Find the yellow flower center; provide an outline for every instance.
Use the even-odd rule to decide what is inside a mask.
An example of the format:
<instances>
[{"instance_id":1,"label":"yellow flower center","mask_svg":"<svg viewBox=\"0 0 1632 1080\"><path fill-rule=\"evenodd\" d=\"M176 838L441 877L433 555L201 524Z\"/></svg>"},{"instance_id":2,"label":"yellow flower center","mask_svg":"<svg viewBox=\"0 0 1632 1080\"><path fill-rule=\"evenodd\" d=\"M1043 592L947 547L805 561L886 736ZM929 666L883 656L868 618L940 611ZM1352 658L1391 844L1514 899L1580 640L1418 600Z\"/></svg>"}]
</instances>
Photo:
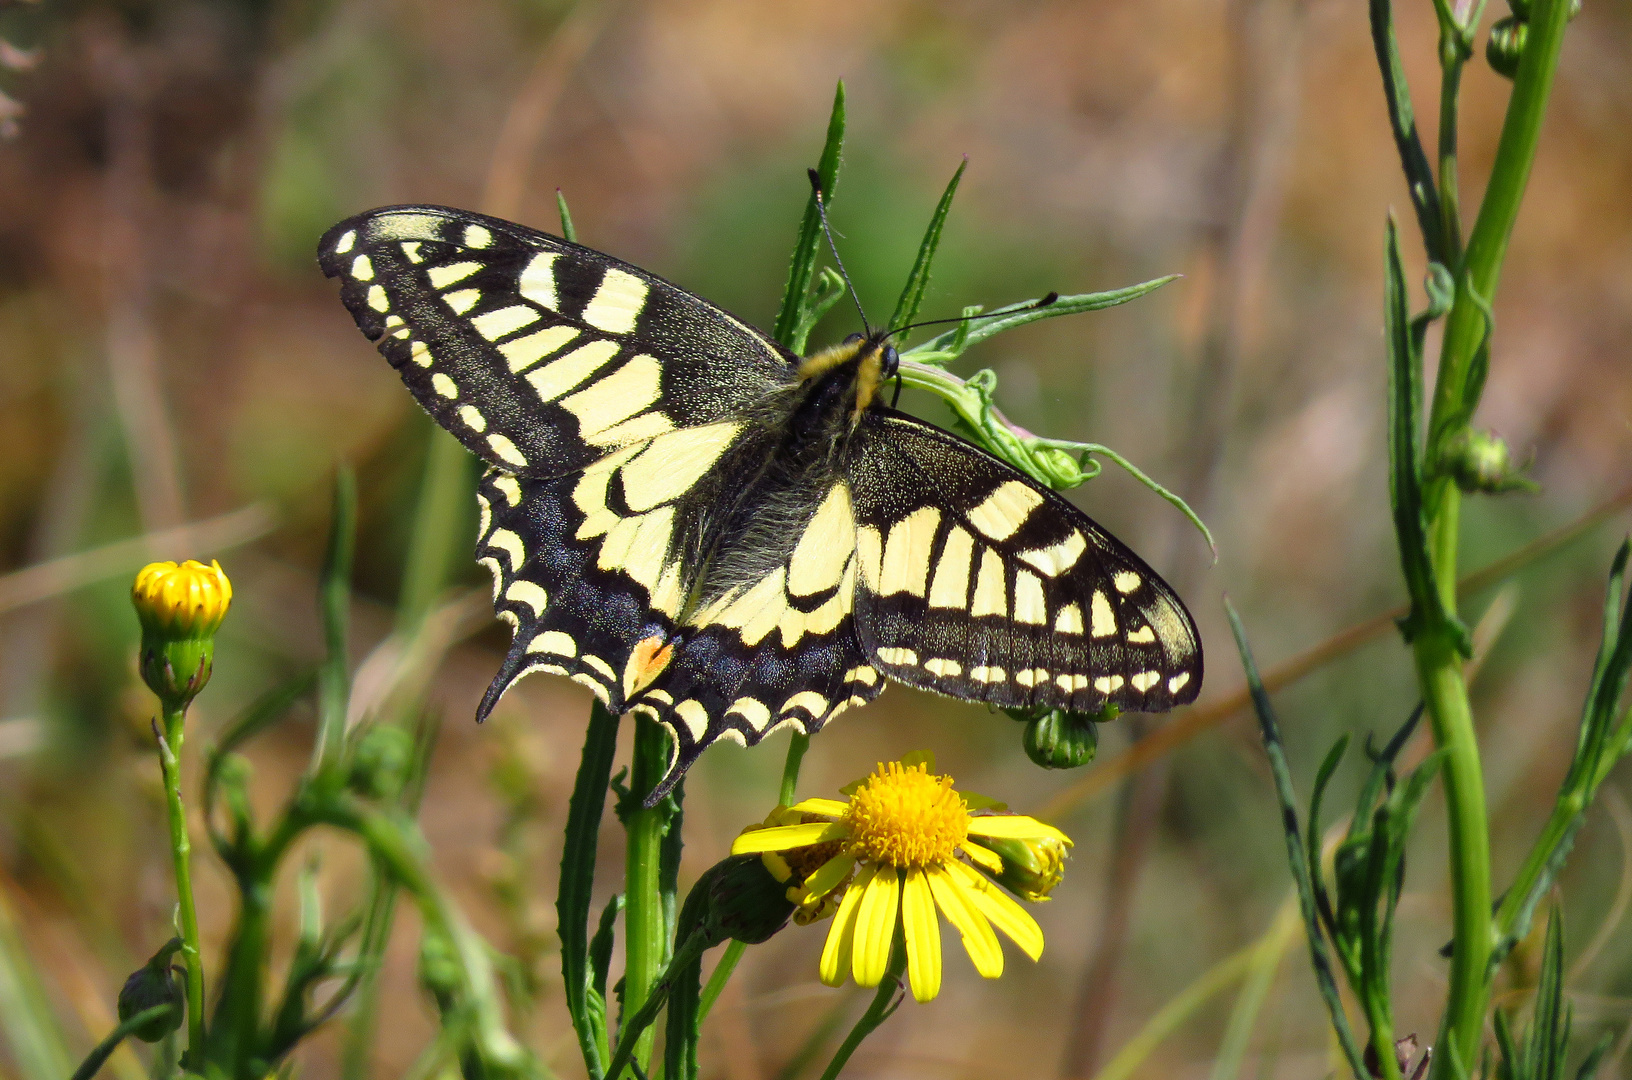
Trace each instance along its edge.
<instances>
[{"instance_id":1,"label":"yellow flower center","mask_svg":"<svg viewBox=\"0 0 1632 1080\"><path fill-rule=\"evenodd\" d=\"M923 867L951 861L957 846L967 838L970 818L964 800L953 790L951 777L931 775L924 763L908 766L893 762L880 765L853 794L843 820L851 832L848 848L862 859L903 869Z\"/></svg>"}]
</instances>

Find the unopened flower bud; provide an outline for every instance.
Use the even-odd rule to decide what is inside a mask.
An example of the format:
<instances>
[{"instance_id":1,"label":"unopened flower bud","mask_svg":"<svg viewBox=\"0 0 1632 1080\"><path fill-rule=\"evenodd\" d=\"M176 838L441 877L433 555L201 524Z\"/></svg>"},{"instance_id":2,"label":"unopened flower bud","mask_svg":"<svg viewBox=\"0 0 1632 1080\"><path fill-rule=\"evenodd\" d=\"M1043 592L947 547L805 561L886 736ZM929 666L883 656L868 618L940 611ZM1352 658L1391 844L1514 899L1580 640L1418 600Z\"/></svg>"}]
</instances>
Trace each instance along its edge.
<instances>
[{"instance_id":1,"label":"unopened flower bud","mask_svg":"<svg viewBox=\"0 0 1632 1080\"><path fill-rule=\"evenodd\" d=\"M706 903L700 919L711 945L732 939L748 944L757 944L767 940L786 926L797 905L787 897L787 880L778 878L758 855L731 856L708 869L695 887L706 890Z\"/></svg>"},{"instance_id":2,"label":"unopened flower bud","mask_svg":"<svg viewBox=\"0 0 1632 1080\"><path fill-rule=\"evenodd\" d=\"M1063 877L1065 860L1068 856L1068 843L1051 835L1026 840L984 837L980 840L981 845L996 853L1002 861L1002 871L995 879L1016 895L1030 902L1044 901Z\"/></svg>"},{"instance_id":3,"label":"unopened flower bud","mask_svg":"<svg viewBox=\"0 0 1632 1080\"><path fill-rule=\"evenodd\" d=\"M1491 28L1487 42L1486 55L1487 61L1493 70L1511 80L1516 76L1527 39L1528 33L1527 23L1519 18L1510 16L1497 21Z\"/></svg>"},{"instance_id":4,"label":"unopened flower bud","mask_svg":"<svg viewBox=\"0 0 1632 1080\"><path fill-rule=\"evenodd\" d=\"M1444 467L1463 492L1497 494L1513 491L1536 491L1538 487L1535 482L1522 475L1523 469L1514 465L1507 444L1493 433L1470 428L1463 431L1447 445L1443 453Z\"/></svg>"},{"instance_id":5,"label":"unopened flower bud","mask_svg":"<svg viewBox=\"0 0 1632 1080\"><path fill-rule=\"evenodd\" d=\"M163 562L149 564L138 572L132 590L132 601L142 627L140 666L143 679L168 708L184 708L208 681L213 665L214 637L231 603L232 586L217 561L207 565L189 559L185 563Z\"/></svg>"},{"instance_id":6,"label":"unopened flower bud","mask_svg":"<svg viewBox=\"0 0 1632 1080\"><path fill-rule=\"evenodd\" d=\"M1045 768L1056 769L1076 768L1090 763L1094 759L1097 748L1097 720L1102 714L1087 714L1051 709L1029 717L1023 738L1023 744L1027 754L1033 762Z\"/></svg>"},{"instance_id":7,"label":"unopened flower bud","mask_svg":"<svg viewBox=\"0 0 1632 1080\"><path fill-rule=\"evenodd\" d=\"M357 740L352 755L348 784L353 791L366 797L383 800L394 798L403 789L413 758L413 741L409 733L394 725L380 724L367 729Z\"/></svg>"},{"instance_id":8,"label":"unopened flower bud","mask_svg":"<svg viewBox=\"0 0 1632 1080\"><path fill-rule=\"evenodd\" d=\"M156 1042L178 1029L182 1022L184 1010L184 996L176 971L169 959L181 946L179 939L173 939L142 967L128 977L118 996L117 1009L120 1020L126 1021L159 1005L170 1005L170 1011L144 1023L132 1032L135 1037L149 1043Z\"/></svg>"}]
</instances>

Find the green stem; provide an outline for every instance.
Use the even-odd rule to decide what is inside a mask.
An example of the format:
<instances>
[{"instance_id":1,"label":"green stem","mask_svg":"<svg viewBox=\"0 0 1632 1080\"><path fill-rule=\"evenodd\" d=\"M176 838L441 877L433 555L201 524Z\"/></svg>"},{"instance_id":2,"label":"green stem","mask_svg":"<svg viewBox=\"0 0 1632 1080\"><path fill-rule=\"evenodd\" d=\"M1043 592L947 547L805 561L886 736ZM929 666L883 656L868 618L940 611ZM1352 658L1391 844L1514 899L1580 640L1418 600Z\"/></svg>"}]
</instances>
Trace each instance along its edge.
<instances>
[{"instance_id":1,"label":"green stem","mask_svg":"<svg viewBox=\"0 0 1632 1080\"><path fill-rule=\"evenodd\" d=\"M1580 819L1591 797L1576 790L1560 796L1541 834L1531 848L1523 865L1498 906L1494 922L1494 937L1497 942L1505 942L1516 934L1516 928L1532 894L1556 858L1560 847L1569 840L1580 825Z\"/></svg>"},{"instance_id":2,"label":"green stem","mask_svg":"<svg viewBox=\"0 0 1632 1080\"><path fill-rule=\"evenodd\" d=\"M907 956L901 929L898 925L888 968L869 1007L853 1027L823 1072L821 1080L835 1080L862 1041L875 1030L893 1013L903 988L902 979L907 966Z\"/></svg>"},{"instance_id":3,"label":"green stem","mask_svg":"<svg viewBox=\"0 0 1632 1080\"><path fill-rule=\"evenodd\" d=\"M204 986L198 922L190 872L191 847L181 790L180 761L184 738L185 708L165 706L163 713L164 733L159 749L168 813L170 837L178 901L182 950L186 969L185 986L188 1032L187 1065L195 1069L201 1067L204 1042Z\"/></svg>"},{"instance_id":4,"label":"green stem","mask_svg":"<svg viewBox=\"0 0 1632 1080\"><path fill-rule=\"evenodd\" d=\"M1449 633L1424 634L1413 644L1418 675L1437 744L1445 754L1443 770L1447 808L1453 912L1453 949L1448 1000L1443 1021L1445 1036L1454 1042L1461 1061L1476 1061L1482 1033L1488 992L1486 974L1492 945L1489 831L1479 753L1462 670L1462 657ZM1435 1076L1445 1076L1437 1062L1450 1060L1448 1055L1436 1055Z\"/></svg>"},{"instance_id":5,"label":"green stem","mask_svg":"<svg viewBox=\"0 0 1632 1080\"><path fill-rule=\"evenodd\" d=\"M809 748L810 736L796 732L792 736L787 752L779 795L779 805L786 807L793 805L803 756Z\"/></svg>"},{"instance_id":6,"label":"green stem","mask_svg":"<svg viewBox=\"0 0 1632 1080\"><path fill-rule=\"evenodd\" d=\"M140 1028L173 1010L173 1005L160 1004L138 1013L121 1022L105 1039L94 1048L72 1075L71 1080L91 1080L127 1037Z\"/></svg>"},{"instance_id":7,"label":"green stem","mask_svg":"<svg viewBox=\"0 0 1632 1080\"><path fill-rule=\"evenodd\" d=\"M1487 189L1471 233L1454 303L1447 321L1430 427L1432 450L1443 446L1444 426L1467 413L1473 403L1465 400L1473 360L1486 335L1486 315L1480 306L1494 296L1507 246L1527 186L1568 16L1569 0L1536 0L1525 47L1505 118Z\"/></svg>"},{"instance_id":8,"label":"green stem","mask_svg":"<svg viewBox=\"0 0 1632 1080\"><path fill-rule=\"evenodd\" d=\"M649 1046L655 1031L652 1025L670 993L676 976L699 959L708 946L706 933L700 927L695 929L680 946L672 959L649 989L648 995L625 1023L617 1046L609 1062L607 1075L614 1078L629 1064L632 1056L631 1047L638 1048L643 1041Z\"/></svg>"},{"instance_id":9,"label":"green stem","mask_svg":"<svg viewBox=\"0 0 1632 1080\"><path fill-rule=\"evenodd\" d=\"M1488 345L1489 306L1529 177L1568 15L1569 0L1537 0L1487 189L1470 236L1444 338L1429 425L1428 474L1434 477L1443 448L1468 425L1483 381L1477 358ZM1418 675L1437 743L1445 753L1444 773L1449 831L1454 937L1449 993L1443 1025L1452 1052L1434 1055L1434 1078L1447 1077L1453 1055L1464 1063L1478 1060L1488 995L1487 966L1493 943L1488 821L1478 749L1456 637L1450 625L1426 626L1412 644ZM1437 476L1425 486L1424 504L1433 569L1446 614L1454 619L1461 493L1450 480Z\"/></svg>"},{"instance_id":10,"label":"green stem","mask_svg":"<svg viewBox=\"0 0 1632 1080\"><path fill-rule=\"evenodd\" d=\"M669 811L664 804L648 809L636 802L625 821L627 834L625 900L626 960L624 978L624 1015L637 1015L647 1000L663 966L668 945L661 891L661 852ZM632 800L642 800L667 771L671 743L668 735L657 722L639 715L636 724L630 787ZM655 1031L647 1029L633 1045L633 1058L644 1069L649 1062Z\"/></svg>"}]
</instances>

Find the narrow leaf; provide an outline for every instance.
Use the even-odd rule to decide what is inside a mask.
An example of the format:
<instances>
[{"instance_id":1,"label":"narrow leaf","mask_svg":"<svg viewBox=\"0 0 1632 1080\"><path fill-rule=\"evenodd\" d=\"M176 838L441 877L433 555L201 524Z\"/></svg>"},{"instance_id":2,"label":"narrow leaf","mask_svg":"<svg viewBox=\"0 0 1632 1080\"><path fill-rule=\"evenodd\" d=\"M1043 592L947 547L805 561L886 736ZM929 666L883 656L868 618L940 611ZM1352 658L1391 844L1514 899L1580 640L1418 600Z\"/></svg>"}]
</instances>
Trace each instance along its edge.
<instances>
[{"instance_id":1,"label":"narrow leaf","mask_svg":"<svg viewBox=\"0 0 1632 1080\"><path fill-rule=\"evenodd\" d=\"M1427 625L1447 625L1450 620L1443 607L1433 574L1422 503L1422 453L1420 440L1422 396L1421 357L1412 346L1411 323L1396 222L1390 214L1386 226L1385 271L1385 335L1388 365L1390 496L1403 573L1413 609L1401 627L1409 641Z\"/></svg>"},{"instance_id":2,"label":"narrow leaf","mask_svg":"<svg viewBox=\"0 0 1632 1080\"><path fill-rule=\"evenodd\" d=\"M319 729L313 757L314 770L324 766L336 767L340 761L350 689L348 642L349 608L356 525L356 495L354 474L349 467L342 467L336 473L330 534L320 581L320 603L327 654L319 674Z\"/></svg>"},{"instance_id":3,"label":"narrow leaf","mask_svg":"<svg viewBox=\"0 0 1632 1080\"><path fill-rule=\"evenodd\" d=\"M1182 276L1172 274L1121 289L1097 293L1060 296L1046 306L1038 306L1039 300L1030 300L1000 308L990 317L960 324L903 353L902 357L928 364L944 364L968 348L1007 330L1036 321L1121 305L1150 293Z\"/></svg>"},{"instance_id":4,"label":"narrow leaf","mask_svg":"<svg viewBox=\"0 0 1632 1080\"><path fill-rule=\"evenodd\" d=\"M821 237L821 221L814 190L808 199L790 264L789 273L778 315L774 324L773 335L777 341L797 353L803 352L805 341L797 337L796 332L808 303L808 292L813 275ZM816 170L821 183L822 196L830 207L834 195L844 139L846 119L844 82L840 81L837 85L824 148Z\"/></svg>"},{"instance_id":5,"label":"narrow leaf","mask_svg":"<svg viewBox=\"0 0 1632 1080\"><path fill-rule=\"evenodd\" d=\"M605 1036L589 1010L587 998L592 982L587 931L599 832L615 752L619 719L597 702L592 707L585 744L568 811L557 903L558 932L561 939L563 981L569 1011L589 1076L600 1080L604 1063L600 1050Z\"/></svg>"},{"instance_id":6,"label":"narrow leaf","mask_svg":"<svg viewBox=\"0 0 1632 1080\"><path fill-rule=\"evenodd\" d=\"M1449 266L1452 261L1442 249L1441 207L1433 173L1416 127L1409 84L1402 64L1395 35L1391 0L1370 0L1369 8L1371 32L1394 136L1413 205L1430 259Z\"/></svg>"},{"instance_id":7,"label":"narrow leaf","mask_svg":"<svg viewBox=\"0 0 1632 1080\"><path fill-rule=\"evenodd\" d=\"M891 330L900 330L907 326L916 318L929 283L931 267L940 242L942 231L955 194L968 163L966 155L942 195L923 238L917 257L889 324ZM898 346L905 343L906 336L902 334L897 337Z\"/></svg>"},{"instance_id":8,"label":"narrow leaf","mask_svg":"<svg viewBox=\"0 0 1632 1080\"><path fill-rule=\"evenodd\" d=\"M1242 662L1255 711L1259 720L1261 737L1271 765L1291 869L1298 893L1314 974L1333 1026L1355 1080L1367 1080L1369 1075L1345 1013L1335 980L1316 908L1314 892L1301 838L1296 799L1277 720L1257 669L1240 618L1226 596L1224 605Z\"/></svg>"},{"instance_id":9,"label":"narrow leaf","mask_svg":"<svg viewBox=\"0 0 1632 1080\"><path fill-rule=\"evenodd\" d=\"M557 187L556 192L556 200L563 238L571 242L577 242L577 236L575 226L562 190Z\"/></svg>"}]
</instances>

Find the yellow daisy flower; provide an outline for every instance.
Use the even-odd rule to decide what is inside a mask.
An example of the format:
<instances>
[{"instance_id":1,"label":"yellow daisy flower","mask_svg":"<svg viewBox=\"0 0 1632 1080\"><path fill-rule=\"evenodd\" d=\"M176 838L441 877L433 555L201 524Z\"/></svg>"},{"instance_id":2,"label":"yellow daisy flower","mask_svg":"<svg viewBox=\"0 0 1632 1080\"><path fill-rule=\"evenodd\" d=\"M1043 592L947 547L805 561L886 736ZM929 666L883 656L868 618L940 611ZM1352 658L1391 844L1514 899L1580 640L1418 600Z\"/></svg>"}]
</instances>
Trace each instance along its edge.
<instances>
[{"instance_id":1,"label":"yellow daisy flower","mask_svg":"<svg viewBox=\"0 0 1632 1080\"><path fill-rule=\"evenodd\" d=\"M993 928L1000 929L1035 961L1043 951L1043 936L1035 920L991 879L1012 878L1013 862L993 847L1028 856L1033 867L1022 895L1042 900L1061 876L1063 853L1071 841L1060 831L1031 817L984 812L1000 804L954 791L952 777L933 774L931 760L884 763L851 790L849 801L810 798L772 816L775 821L797 816L796 823L751 828L736 839L732 854L762 853L790 864L810 864L807 849L825 846L824 857L788 895L816 918L842 889L820 962L822 982L839 987L849 974L862 987L878 986L886 972L898 923L904 932L910 988L918 1002L934 999L941 983L941 941L937 908L957 930L980 975L995 979L1003 973L1004 957Z\"/></svg>"}]
</instances>

